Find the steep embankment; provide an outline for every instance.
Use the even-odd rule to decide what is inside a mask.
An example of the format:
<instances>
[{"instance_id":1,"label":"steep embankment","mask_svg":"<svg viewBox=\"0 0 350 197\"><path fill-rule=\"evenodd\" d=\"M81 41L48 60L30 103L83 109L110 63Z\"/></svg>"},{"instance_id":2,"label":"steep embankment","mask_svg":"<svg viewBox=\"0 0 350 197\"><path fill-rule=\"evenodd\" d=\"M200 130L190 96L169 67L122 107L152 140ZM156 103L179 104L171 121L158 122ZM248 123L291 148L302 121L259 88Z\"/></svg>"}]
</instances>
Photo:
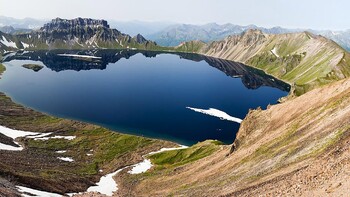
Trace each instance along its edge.
<instances>
[{"instance_id":1,"label":"steep embankment","mask_svg":"<svg viewBox=\"0 0 350 197\"><path fill-rule=\"evenodd\" d=\"M346 195L350 188L350 154L350 80L344 80L313 90L301 96L277 105L271 106L266 110L252 110L243 121L236 140L232 148L233 152L229 156L230 146L224 146L219 150L209 156L192 163L173 167L171 161L166 160L157 165L148 173L137 176L126 174L120 182L122 186L121 190L133 196L162 196L166 195L209 196L231 195L236 196L255 196L262 195L275 196L279 195L302 196ZM155 163L159 163L157 155L150 159ZM173 151L172 155L182 154Z\"/></svg>"},{"instance_id":2,"label":"steep embankment","mask_svg":"<svg viewBox=\"0 0 350 197\"><path fill-rule=\"evenodd\" d=\"M343 49L334 42L321 36L314 35L308 32L284 34L265 34L258 30L250 30L240 35L230 36L221 41L215 41L208 44L198 41L194 41L183 43L176 48L177 51L192 52L214 57L241 62L250 66L262 69L269 74L287 82L294 86L296 95L300 95L316 87L345 78L350 76L350 56L348 52Z\"/></svg>"}]
</instances>

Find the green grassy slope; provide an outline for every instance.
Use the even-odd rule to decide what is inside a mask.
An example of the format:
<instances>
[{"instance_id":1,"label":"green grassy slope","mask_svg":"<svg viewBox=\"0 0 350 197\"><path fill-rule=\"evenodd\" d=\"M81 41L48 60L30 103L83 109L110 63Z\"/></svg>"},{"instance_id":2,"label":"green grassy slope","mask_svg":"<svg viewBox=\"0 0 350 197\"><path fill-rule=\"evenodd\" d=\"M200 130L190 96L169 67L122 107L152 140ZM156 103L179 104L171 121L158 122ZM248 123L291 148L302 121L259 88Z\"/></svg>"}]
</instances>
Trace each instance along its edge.
<instances>
[{"instance_id":1,"label":"green grassy slope","mask_svg":"<svg viewBox=\"0 0 350 197\"><path fill-rule=\"evenodd\" d=\"M294 94L300 95L315 88L350 76L350 54L334 42L321 36L317 36L307 32L273 35L265 34L257 30L251 30L241 35L235 36L230 36L221 41L217 41L207 44L201 42L195 41L184 43L175 48L176 51L195 53L211 56L219 58L241 62L246 64L263 70L267 73L272 75L290 84L294 87Z\"/></svg>"},{"instance_id":2,"label":"green grassy slope","mask_svg":"<svg viewBox=\"0 0 350 197\"><path fill-rule=\"evenodd\" d=\"M43 114L21 106L12 102L10 98L1 93L0 96L0 125L11 128L28 131L44 133L53 132L50 136L75 136L76 138L72 140L60 139L38 140L27 138L20 138L16 140L26 148L21 151L0 151L0 177L12 177L11 180L16 180L17 184L25 185L29 187L58 193L62 193L84 191L90 186L97 182L102 175L112 172L122 167L136 163L143 160L142 155L158 150L162 147L176 147L174 143L130 135L122 134L97 126L85 123L48 116ZM65 162L58 159L58 157L67 157L72 158L75 162ZM59 153L56 151L67 151L63 153Z\"/></svg>"}]
</instances>

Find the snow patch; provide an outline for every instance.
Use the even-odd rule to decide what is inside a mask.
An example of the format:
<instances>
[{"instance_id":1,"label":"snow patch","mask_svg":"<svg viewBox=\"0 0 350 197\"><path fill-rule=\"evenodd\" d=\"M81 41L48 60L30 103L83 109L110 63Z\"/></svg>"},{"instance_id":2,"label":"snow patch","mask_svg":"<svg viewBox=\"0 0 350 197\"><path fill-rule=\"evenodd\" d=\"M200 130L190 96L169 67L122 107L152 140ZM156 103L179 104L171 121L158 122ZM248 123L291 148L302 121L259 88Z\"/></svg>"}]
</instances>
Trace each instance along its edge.
<instances>
[{"instance_id":1,"label":"snow patch","mask_svg":"<svg viewBox=\"0 0 350 197\"><path fill-rule=\"evenodd\" d=\"M63 161L71 162L75 162L73 161L75 160L70 157L56 157L59 159Z\"/></svg>"},{"instance_id":2,"label":"snow patch","mask_svg":"<svg viewBox=\"0 0 350 197\"><path fill-rule=\"evenodd\" d=\"M28 48L29 46L30 45L23 42L21 42L24 48Z\"/></svg>"},{"instance_id":3,"label":"snow patch","mask_svg":"<svg viewBox=\"0 0 350 197\"><path fill-rule=\"evenodd\" d=\"M138 174L143 173L150 169L153 166L150 160L151 159L146 159L141 162L134 165L133 164L133 168L129 171L127 172L130 174Z\"/></svg>"},{"instance_id":4,"label":"snow patch","mask_svg":"<svg viewBox=\"0 0 350 197\"><path fill-rule=\"evenodd\" d=\"M48 197L61 197L62 195L54 193L47 192L33 189L21 186L15 186L17 187L19 192L23 194L20 196L26 197L39 196L45 197L43 196ZM31 195L25 194L23 193L28 193L33 195Z\"/></svg>"},{"instance_id":5,"label":"snow patch","mask_svg":"<svg viewBox=\"0 0 350 197\"><path fill-rule=\"evenodd\" d=\"M94 44L95 43L96 45L96 41L97 35L95 35L88 40L86 40L85 44L90 45Z\"/></svg>"},{"instance_id":6,"label":"snow patch","mask_svg":"<svg viewBox=\"0 0 350 197\"><path fill-rule=\"evenodd\" d=\"M26 138L35 139L36 138L40 138L53 134L50 132L48 133L43 133L38 135L32 136L26 136Z\"/></svg>"},{"instance_id":7,"label":"snow patch","mask_svg":"<svg viewBox=\"0 0 350 197\"><path fill-rule=\"evenodd\" d=\"M72 140L76 138L76 136L54 136L52 137L46 137L34 138L34 140L41 140L45 141L51 139L59 139Z\"/></svg>"},{"instance_id":8,"label":"snow patch","mask_svg":"<svg viewBox=\"0 0 350 197\"><path fill-rule=\"evenodd\" d=\"M74 40L78 45L83 46L83 44L79 43L79 39L78 38L74 36Z\"/></svg>"},{"instance_id":9,"label":"snow patch","mask_svg":"<svg viewBox=\"0 0 350 197\"><path fill-rule=\"evenodd\" d=\"M208 110L196 108L188 107L185 108L195 111L196 112L197 112L209 115L220 118L222 120L226 120L235 122L240 123L242 122L242 119L234 117L231 116L227 114L227 113L217 109L213 108L209 108Z\"/></svg>"},{"instance_id":10,"label":"snow patch","mask_svg":"<svg viewBox=\"0 0 350 197\"><path fill-rule=\"evenodd\" d=\"M2 133L2 134L7 136L13 139L17 138L18 137L23 137L31 135L37 135L41 133L32 132L28 132L26 131L16 130L12 129L1 126L0 127L0 133Z\"/></svg>"},{"instance_id":11,"label":"snow patch","mask_svg":"<svg viewBox=\"0 0 350 197\"><path fill-rule=\"evenodd\" d=\"M145 159L145 160L137 164L129 166L124 167L114 172L101 177L99 182L95 184L97 185L96 186L92 186L87 189L87 192L99 192L102 194L109 195L107 196L112 196L114 192L118 190L118 186L113 177L123 170L130 167L134 167L127 173L136 174L137 174L145 172L152 167L151 161L149 159ZM180 145L180 147L172 148L163 148L158 151L147 153L149 154L142 156L144 157L148 155L154 154L166 151L181 149L188 148L187 146ZM71 193L67 195L73 195L76 193ZM104 172L100 168L99 172ZM89 150L92 151L94 150Z\"/></svg>"},{"instance_id":12,"label":"snow patch","mask_svg":"<svg viewBox=\"0 0 350 197\"><path fill-rule=\"evenodd\" d=\"M129 171L127 172L130 174L138 174L143 173L150 169L153 166L150 160L151 159L144 159L142 162L132 165L133 168ZM151 152L146 155L142 156L145 158L145 156L150 155L151 155L163 152L174 150L176 150L188 148L188 146L180 145L180 147L170 148L163 148L158 151Z\"/></svg>"},{"instance_id":13,"label":"snow patch","mask_svg":"<svg viewBox=\"0 0 350 197\"><path fill-rule=\"evenodd\" d=\"M146 155L151 155L163 152L175 150L185 149L189 147L188 146L182 145L178 146L180 147L170 148L162 148L158 151L151 152Z\"/></svg>"},{"instance_id":14,"label":"snow patch","mask_svg":"<svg viewBox=\"0 0 350 197\"><path fill-rule=\"evenodd\" d=\"M16 43L10 40L7 40L3 35L2 38L3 41L0 42L2 43L6 46L8 47L17 48Z\"/></svg>"},{"instance_id":15,"label":"snow patch","mask_svg":"<svg viewBox=\"0 0 350 197\"><path fill-rule=\"evenodd\" d=\"M280 57L277 53L276 48L275 46L271 51L275 56L279 58Z\"/></svg>"},{"instance_id":16,"label":"snow patch","mask_svg":"<svg viewBox=\"0 0 350 197\"><path fill-rule=\"evenodd\" d=\"M101 177L100 181L97 184L96 182L96 186L92 186L87 189L87 192L99 192L102 194L109 195L107 196L112 196L114 192L118 190L117 184L113 178L114 176L124 169L125 168L123 168L114 172Z\"/></svg>"},{"instance_id":17,"label":"snow patch","mask_svg":"<svg viewBox=\"0 0 350 197\"><path fill-rule=\"evenodd\" d=\"M1 143L0 144L0 150L4 150L15 151L22 151L23 149L23 147L21 146L17 147L9 145L8 145ZM17 144L19 143L14 142Z\"/></svg>"}]
</instances>

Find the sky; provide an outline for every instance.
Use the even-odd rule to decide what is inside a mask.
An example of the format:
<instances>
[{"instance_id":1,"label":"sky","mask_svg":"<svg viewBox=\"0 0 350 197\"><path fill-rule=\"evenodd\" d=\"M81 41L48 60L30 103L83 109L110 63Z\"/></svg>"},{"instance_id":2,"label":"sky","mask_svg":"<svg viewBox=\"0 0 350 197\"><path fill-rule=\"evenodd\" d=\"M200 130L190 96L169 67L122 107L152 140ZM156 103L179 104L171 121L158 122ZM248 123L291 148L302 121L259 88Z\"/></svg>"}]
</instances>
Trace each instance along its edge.
<instances>
[{"instance_id":1,"label":"sky","mask_svg":"<svg viewBox=\"0 0 350 197\"><path fill-rule=\"evenodd\" d=\"M192 24L203 24L213 22L221 24L230 23L241 25L246 25L253 24L265 27L280 26L288 28L303 28L341 30L350 29L349 11L350 5L350 0L241 0L29 0L0 0L0 15L18 18L23 18L27 17L43 19L49 19L58 17L67 18L85 17L103 19L113 19L119 21L129 21L133 20L154 22L152 21L161 21Z\"/></svg>"}]
</instances>

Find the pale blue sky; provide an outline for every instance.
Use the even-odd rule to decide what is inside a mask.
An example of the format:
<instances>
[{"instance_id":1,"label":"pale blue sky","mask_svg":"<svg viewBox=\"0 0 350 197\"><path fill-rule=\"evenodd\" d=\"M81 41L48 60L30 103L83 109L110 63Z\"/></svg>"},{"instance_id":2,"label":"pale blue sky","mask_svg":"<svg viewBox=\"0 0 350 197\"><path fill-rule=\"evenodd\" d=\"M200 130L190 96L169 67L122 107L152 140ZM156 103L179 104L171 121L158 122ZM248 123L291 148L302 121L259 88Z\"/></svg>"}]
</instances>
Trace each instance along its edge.
<instances>
[{"instance_id":1,"label":"pale blue sky","mask_svg":"<svg viewBox=\"0 0 350 197\"><path fill-rule=\"evenodd\" d=\"M167 21L194 24L202 24L211 22L224 23L230 23L242 25L254 24L267 27L276 26L281 26L291 28L302 28L325 29L339 30L350 29L350 18L349 14L350 4L350 0L241 0L29 0L0 0L0 15L22 18L28 17L37 18L53 18L57 17L66 18L85 17L111 19L122 21L136 20L145 21Z\"/></svg>"}]
</instances>

